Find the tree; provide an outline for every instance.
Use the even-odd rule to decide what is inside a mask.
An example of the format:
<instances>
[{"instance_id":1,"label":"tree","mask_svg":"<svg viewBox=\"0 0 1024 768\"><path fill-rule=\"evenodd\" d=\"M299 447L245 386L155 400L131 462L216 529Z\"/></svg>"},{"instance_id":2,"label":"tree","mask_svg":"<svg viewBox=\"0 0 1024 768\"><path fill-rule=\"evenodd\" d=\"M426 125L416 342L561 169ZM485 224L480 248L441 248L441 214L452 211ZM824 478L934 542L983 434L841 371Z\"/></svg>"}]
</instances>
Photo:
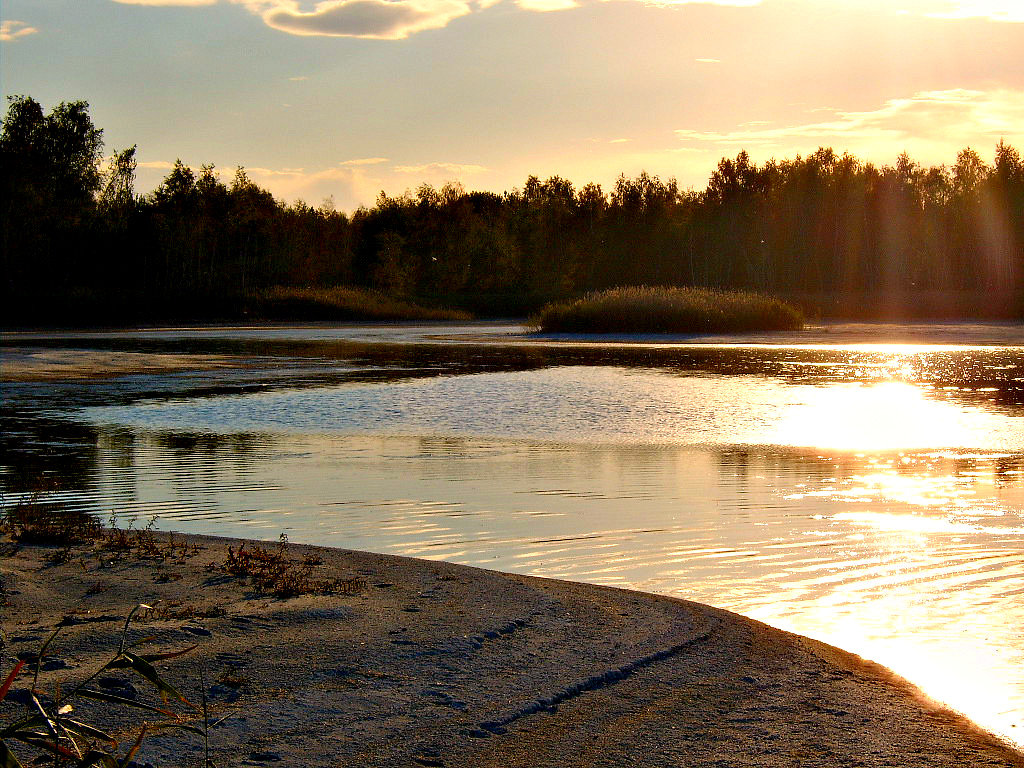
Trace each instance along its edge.
<instances>
[{"instance_id":1,"label":"tree","mask_svg":"<svg viewBox=\"0 0 1024 768\"><path fill-rule=\"evenodd\" d=\"M196 176L190 167L185 165L179 158L175 162L170 172L160 185L152 194L152 199L158 208L175 208L180 210L189 206L194 202L196 189Z\"/></svg>"},{"instance_id":2,"label":"tree","mask_svg":"<svg viewBox=\"0 0 1024 768\"><path fill-rule=\"evenodd\" d=\"M38 102L28 96L16 95L8 98L8 110L0 130L0 174L2 178L0 214L0 227L3 233L1 266L8 282L32 282L44 275L48 281L67 281L77 252L72 249L73 230L87 224L95 210L95 196L101 185L102 131L92 124L85 101L61 102L47 116Z\"/></svg>"},{"instance_id":3,"label":"tree","mask_svg":"<svg viewBox=\"0 0 1024 768\"><path fill-rule=\"evenodd\" d=\"M102 187L97 202L99 210L110 223L116 226L123 226L135 203L134 184L137 164L136 157L136 145L119 152L115 151L108 162L108 167L102 178Z\"/></svg>"}]
</instances>

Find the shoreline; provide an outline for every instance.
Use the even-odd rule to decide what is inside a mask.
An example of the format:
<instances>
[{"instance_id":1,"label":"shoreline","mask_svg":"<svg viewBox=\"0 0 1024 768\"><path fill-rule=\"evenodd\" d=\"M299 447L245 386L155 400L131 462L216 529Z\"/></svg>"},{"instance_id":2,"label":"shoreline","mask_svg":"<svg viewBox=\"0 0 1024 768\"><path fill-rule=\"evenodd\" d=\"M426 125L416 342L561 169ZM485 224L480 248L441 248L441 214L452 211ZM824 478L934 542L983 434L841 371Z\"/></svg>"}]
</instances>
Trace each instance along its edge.
<instances>
[{"instance_id":1,"label":"shoreline","mask_svg":"<svg viewBox=\"0 0 1024 768\"><path fill-rule=\"evenodd\" d=\"M408 322L276 323L236 326L228 324L167 328L111 330L99 328L55 331L0 331L0 383L18 384L109 379L139 374L228 373L269 368L271 359L326 372L339 360L379 353L384 348L411 350L481 349L493 354L510 354L536 365L536 355L561 356L571 362L594 359L602 350L670 357L675 353L724 347L738 349L787 347L819 353L848 348L869 354L912 344L921 352L940 352L949 347L982 350L1003 348L1024 349L1024 321L951 323L947 322L882 323L858 322L812 324L800 331L689 335L671 334L579 334L527 332L524 326L499 327L484 321L439 323ZM379 338L375 331L400 329L406 334L392 339ZM326 335L307 337L303 333L318 331ZM518 327L519 333L501 333ZM259 330L270 332L261 338Z\"/></svg>"},{"instance_id":2,"label":"shoreline","mask_svg":"<svg viewBox=\"0 0 1024 768\"><path fill-rule=\"evenodd\" d=\"M132 638L152 635L158 652L199 644L195 652L167 664L168 678L191 698L200 693L195 669L203 666L213 715L232 714L210 737L217 765L514 766L705 766L1024 766L1024 754L921 692L886 668L837 648L710 606L655 594L491 571L439 561L292 544L285 551L311 578L356 585L342 593L279 598L260 592L224 570L228 546L238 549L240 540L180 534L136 532L128 551L94 543L71 547L64 563L51 562L61 547L18 546L0 538L0 569L7 605L2 608L4 676L14 655L36 651L52 627L71 616L51 652L67 666L40 677L41 687L73 679L114 646L124 617L138 601L156 606L132 623ZM158 767L198 763L203 750L195 737L164 735L147 738L137 761ZM16 704L0 703L0 715L6 722Z\"/></svg>"}]
</instances>

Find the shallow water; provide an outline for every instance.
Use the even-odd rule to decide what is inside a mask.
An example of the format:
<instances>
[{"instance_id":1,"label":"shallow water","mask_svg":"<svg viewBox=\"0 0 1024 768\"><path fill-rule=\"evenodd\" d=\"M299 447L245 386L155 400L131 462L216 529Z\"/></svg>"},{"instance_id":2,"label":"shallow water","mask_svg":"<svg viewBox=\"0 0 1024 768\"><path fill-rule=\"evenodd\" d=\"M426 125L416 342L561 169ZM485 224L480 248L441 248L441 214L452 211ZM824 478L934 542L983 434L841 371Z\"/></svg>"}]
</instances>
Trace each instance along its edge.
<instances>
[{"instance_id":1,"label":"shallow water","mask_svg":"<svg viewBox=\"0 0 1024 768\"><path fill-rule=\"evenodd\" d=\"M993 730L1024 743L1024 352L1021 326L918 326L889 329L900 345L882 344L880 326L837 326L808 337L659 343L560 340L543 351L512 327L474 326L431 328L404 325L389 337L387 327L258 330L149 332L144 344L249 341L358 342L365 346L294 354L275 347L275 361L243 373L219 371L47 385L5 385L3 481L9 495L33 468L61 470L69 480L62 499L81 508L177 530L273 539L286 530L291 540L433 558L511 571L644 589L715 604L843 647L888 665ZM6 342L99 345L99 339L18 339ZM116 333L101 340L131 347L133 336ZM482 348L458 354L451 341Z\"/></svg>"}]
</instances>

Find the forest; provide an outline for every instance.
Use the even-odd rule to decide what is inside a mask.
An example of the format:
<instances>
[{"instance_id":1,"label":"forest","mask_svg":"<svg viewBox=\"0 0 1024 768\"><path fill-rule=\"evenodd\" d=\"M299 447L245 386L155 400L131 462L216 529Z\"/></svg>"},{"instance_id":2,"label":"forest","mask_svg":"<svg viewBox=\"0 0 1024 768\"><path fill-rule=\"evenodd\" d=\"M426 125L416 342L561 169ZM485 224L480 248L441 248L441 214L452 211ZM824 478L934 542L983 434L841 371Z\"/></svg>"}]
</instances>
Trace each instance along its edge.
<instances>
[{"instance_id":1,"label":"forest","mask_svg":"<svg viewBox=\"0 0 1024 768\"><path fill-rule=\"evenodd\" d=\"M551 301L617 285L682 286L751 290L785 298L820 316L877 319L895 317L1024 318L1024 163L1016 149L1000 140L990 163L974 148L964 148L950 165L924 167L903 153L890 165L876 165L825 147L803 156L756 164L745 151L720 161L703 190L687 189L653 175L620 176L611 188L529 175L523 186L503 193L467 191L455 182L389 196L382 191L372 206L345 213L328 204L285 203L251 181L242 167L224 184L212 164L193 169L178 160L155 191L140 195L135 191L136 146L105 154L102 131L93 124L86 101L64 102L47 112L30 96L10 96L0 135L0 267L6 300L1 322L7 325L230 319L250 312L249 298L271 289L353 287L420 304L464 309L481 316L521 316Z\"/></svg>"}]
</instances>

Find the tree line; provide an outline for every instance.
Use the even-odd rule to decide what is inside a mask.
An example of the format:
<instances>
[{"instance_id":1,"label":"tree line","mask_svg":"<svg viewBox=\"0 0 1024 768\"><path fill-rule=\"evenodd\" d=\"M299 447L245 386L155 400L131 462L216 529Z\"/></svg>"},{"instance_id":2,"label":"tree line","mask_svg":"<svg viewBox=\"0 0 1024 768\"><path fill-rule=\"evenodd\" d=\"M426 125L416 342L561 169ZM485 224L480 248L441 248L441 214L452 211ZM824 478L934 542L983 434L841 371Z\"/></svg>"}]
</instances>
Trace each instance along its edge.
<instances>
[{"instance_id":1,"label":"tree line","mask_svg":"<svg viewBox=\"0 0 1024 768\"><path fill-rule=\"evenodd\" d=\"M704 190L683 189L654 175L621 176L608 191L593 182L578 188L566 179L529 177L523 186L501 194L465 190L456 182L390 196L382 192L374 204L345 214L329 204L284 203L250 180L242 167L224 184L211 164L194 170L178 160L154 192L135 193L136 147L103 155L102 131L93 125L85 101L62 103L48 113L30 96L11 96L0 134L2 277L8 297L31 297L36 308L50 296L88 295L101 302L130 296L142 301L187 300L215 315L218 300L274 286L359 286L400 297L457 305L490 315L522 313L548 301L617 285L672 285L754 290L816 303L826 311L872 314L871 301L902 301L907 310L935 303L935 313L1024 315L1024 167L1018 150L1001 141L990 164L974 148L961 151L952 165L924 167L903 153L893 165L877 165L825 148L797 158L754 163L746 152L720 161Z\"/></svg>"}]
</instances>

